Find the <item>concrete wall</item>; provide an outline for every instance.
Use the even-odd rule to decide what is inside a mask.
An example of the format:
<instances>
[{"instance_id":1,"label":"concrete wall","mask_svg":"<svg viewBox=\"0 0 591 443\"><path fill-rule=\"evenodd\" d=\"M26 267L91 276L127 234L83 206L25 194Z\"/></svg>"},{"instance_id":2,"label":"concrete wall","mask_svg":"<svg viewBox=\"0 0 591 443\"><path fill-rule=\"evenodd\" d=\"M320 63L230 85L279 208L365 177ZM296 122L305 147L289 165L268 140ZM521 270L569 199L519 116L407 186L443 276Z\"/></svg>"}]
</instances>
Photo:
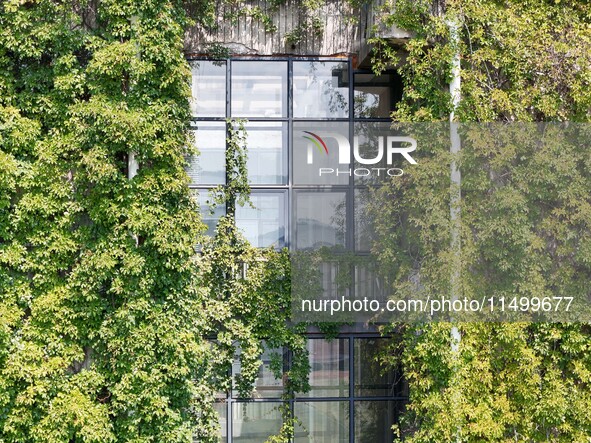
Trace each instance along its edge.
<instances>
[{"instance_id":1,"label":"concrete wall","mask_svg":"<svg viewBox=\"0 0 591 443\"><path fill-rule=\"evenodd\" d=\"M338 0L325 0L316 15L322 24L322 35L316 35L311 26L311 20L301 8L301 1L288 0L275 11L268 13L277 27L276 32L265 32L264 27L259 20L242 16L233 23L224 19L224 12L232 12L218 9L219 26L212 31L196 25L188 31L185 41L185 51L188 56L207 53L212 44L223 44L234 55L281 55L285 54L306 55L358 54L365 36L368 13L367 9L353 9L346 2ZM294 44L288 41L287 36L298 28L306 30L301 41ZM265 11L270 11L266 0L253 0L248 2L248 7L258 7Z\"/></svg>"}]
</instances>

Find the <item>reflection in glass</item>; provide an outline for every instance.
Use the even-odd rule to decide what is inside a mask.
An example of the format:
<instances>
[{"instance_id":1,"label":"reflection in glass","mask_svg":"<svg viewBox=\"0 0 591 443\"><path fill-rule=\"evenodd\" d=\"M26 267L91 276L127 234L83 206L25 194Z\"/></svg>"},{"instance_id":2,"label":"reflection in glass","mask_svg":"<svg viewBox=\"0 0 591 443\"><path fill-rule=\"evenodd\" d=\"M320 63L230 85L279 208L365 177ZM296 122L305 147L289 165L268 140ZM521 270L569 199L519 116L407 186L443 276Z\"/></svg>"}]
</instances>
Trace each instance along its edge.
<instances>
[{"instance_id":1,"label":"reflection in glass","mask_svg":"<svg viewBox=\"0 0 591 443\"><path fill-rule=\"evenodd\" d=\"M245 124L247 135L246 141L248 158L247 165L249 181L253 184L285 184L287 180L286 167L287 143L287 124L279 122L254 122Z\"/></svg>"},{"instance_id":2,"label":"reflection in glass","mask_svg":"<svg viewBox=\"0 0 591 443\"><path fill-rule=\"evenodd\" d=\"M379 358L380 354L387 351L389 340L381 338L355 338L354 343L355 390L355 396L361 396L365 397L374 396L403 396L407 394L405 384L402 379L401 372L390 369L386 370L380 363Z\"/></svg>"},{"instance_id":3,"label":"reflection in glass","mask_svg":"<svg viewBox=\"0 0 591 443\"><path fill-rule=\"evenodd\" d=\"M206 122L200 121L192 126L195 138L195 142L199 153L190 157L187 172L191 180L191 184L211 184L213 185L225 183L225 154L226 132L225 122Z\"/></svg>"},{"instance_id":4,"label":"reflection in glass","mask_svg":"<svg viewBox=\"0 0 591 443\"><path fill-rule=\"evenodd\" d=\"M348 72L348 62L296 61L293 65L293 109L294 117L307 118L347 118L349 105Z\"/></svg>"},{"instance_id":5,"label":"reflection in glass","mask_svg":"<svg viewBox=\"0 0 591 443\"><path fill-rule=\"evenodd\" d=\"M225 213L225 207L221 205L214 206L212 207L212 198L209 194L209 190L194 190L200 210L202 221L207 225L206 235L213 237L219 220Z\"/></svg>"},{"instance_id":6,"label":"reflection in glass","mask_svg":"<svg viewBox=\"0 0 591 443\"><path fill-rule=\"evenodd\" d=\"M367 161L372 161L372 164L363 164L355 160L354 165L355 168L367 168L373 171L369 175L362 173L355 174L355 184L367 184L382 185L393 179L411 167L410 163L401 154L396 154L388 155L388 137L400 135L400 132L391 128L391 122L380 122L362 121L354 123L354 129L355 137L354 142L355 158L358 156ZM408 146L403 143L399 142L393 142L393 146ZM388 157L391 157L391 163L388 163Z\"/></svg>"},{"instance_id":7,"label":"reflection in glass","mask_svg":"<svg viewBox=\"0 0 591 443\"><path fill-rule=\"evenodd\" d=\"M265 349L261 357L261 365L259 369L259 374L255 382L254 389L252 395L253 398L280 398L283 392L283 378L276 378L272 368L277 365L283 370L283 362L286 357L282 349ZM232 372L234 376L241 373L240 355L241 351L239 347L234 357L232 368ZM239 394L237 390L233 390L233 396L237 397Z\"/></svg>"},{"instance_id":8,"label":"reflection in glass","mask_svg":"<svg viewBox=\"0 0 591 443\"><path fill-rule=\"evenodd\" d=\"M355 266L355 298L363 300L366 296L368 300L376 300L384 306L387 302L388 298L386 295L386 284L384 279L377 273L375 258L368 256L362 256L359 260L359 264Z\"/></svg>"},{"instance_id":9,"label":"reflection in glass","mask_svg":"<svg viewBox=\"0 0 591 443\"><path fill-rule=\"evenodd\" d=\"M192 97L190 103L193 117L225 117L226 113L226 62L220 61L213 62L211 61L200 60L191 62L192 78Z\"/></svg>"},{"instance_id":10,"label":"reflection in glass","mask_svg":"<svg viewBox=\"0 0 591 443\"><path fill-rule=\"evenodd\" d=\"M231 87L231 108L233 117L287 117L287 63L283 61L233 61L231 67L232 72Z\"/></svg>"},{"instance_id":11,"label":"reflection in glass","mask_svg":"<svg viewBox=\"0 0 591 443\"><path fill-rule=\"evenodd\" d=\"M366 188L356 188L354 192L354 214L355 236L355 250L360 251L369 252L372 247L372 243L375 238L373 230L373 222L372 217L373 215L367 209L371 195L370 190Z\"/></svg>"},{"instance_id":12,"label":"reflection in glass","mask_svg":"<svg viewBox=\"0 0 591 443\"><path fill-rule=\"evenodd\" d=\"M260 443L266 441L267 438L278 433L282 424L281 409L280 411L281 403L277 402L250 402L246 403L239 402L232 404L232 434L234 442L247 443Z\"/></svg>"},{"instance_id":13,"label":"reflection in glass","mask_svg":"<svg viewBox=\"0 0 591 443\"><path fill-rule=\"evenodd\" d=\"M372 73L356 73L354 77L355 78L354 103L355 118L388 118L393 110L396 102L400 100L401 96L401 88L395 86L400 84L400 78L394 74L388 74L376 75Z\"/></svg>"},{"instance_id":14,"label":"reflection in glass","mask_svg":"<svg viewBox=\"0 0 591 443\"><path fill-rule=\"evenodd\" d=\"M296 425L294 431L295 435L294 442L299 443L313 442L332 443L349 443L349 406L348 402L334 401L332 402L296 402L294 406L294 415L301 422Z\"/></svg>"},{"instance_id":15,"label":"reflection in glass","mask_svg":"<svg viewBox=\"0 0 591 443\"><path fill-rule=\"evenodd\" d=\"M218 435L220 443L227 443L227 404L224 402L214 402L214 408L218 415L219 431Z\"/></svg>"},{"instance_id":16,"label":"reflection in glass","mask_svg":"<svg viewBox=\"0 0 591 443\"><path fill-rule=\"evenodd\" d=\"M321 185L345 185L349 183L351 165L339 163L341 155L341 149L350 156L349 133L349 124L344 122L293 122L293 180L296 185L316 184Z\"/></svg>"},{"instance_id":17,"label":"reflection in glass","mask_svg":"<svg viewBox=\"0 0 591 443\"><path fill-rule=\"evenodd\" d=\"M236 223L250 243L256 247L282 247L285 243L285 223L284 219L285 204L284 200L285 196L283 192L259 192L251 194L251 198L254 208L247 205L243 206L238 206L236 212Z\"/></svg>"},{"instance_id":18,"label":"reflection in glass","mask_svg":"<svg viewBox=\"0 0 591 443\"><path fill-rule=\"evenodd\" d=\"M396 423L399 415L403 408L403 402L385 401L355 401L355 443L388 443L392 442L394 438L392 430L392 425Z\"/></svg>"},{"instance_id":19,"label":"reflection in glass","mask_svg":"<svg viewBox=\"0 0 591 443\"><path fill-rule=\"evenodd\" d=\"M310 366L309 383L310 387L310 391L301 395L303 397L343 397L349 395L349 356L348 339L335 339L331 340L317 339L310 339L308 342L308 347Z\"/></svg>"},{"instance_id":20,"label":"reflection in glass","mask_svg":"<svg viewBox=\"0 0 591 443\"><path fill-rule=\"evenodd\" d=\"M345 246L346 208L346 192L297 192L295 205L296 223L296 249L318 249L324 246Z\"/></svg>"}]
</instances>

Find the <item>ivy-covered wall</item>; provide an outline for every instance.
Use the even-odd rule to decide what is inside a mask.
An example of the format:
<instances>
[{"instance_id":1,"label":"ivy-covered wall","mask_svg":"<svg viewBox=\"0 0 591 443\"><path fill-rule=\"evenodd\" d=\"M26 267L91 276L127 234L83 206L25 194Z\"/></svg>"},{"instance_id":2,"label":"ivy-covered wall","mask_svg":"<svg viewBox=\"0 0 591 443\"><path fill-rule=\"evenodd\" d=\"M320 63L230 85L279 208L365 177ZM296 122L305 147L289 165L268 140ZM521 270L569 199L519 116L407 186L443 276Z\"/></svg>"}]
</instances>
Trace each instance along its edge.
<instances>
[{"instance_id":1,"label":"ivy-covered wall","mask_svg":"<svg viewBox=\"0 0 591 443\"><path fill-rule=\"evenodd\" d=\"M413 174L379 191L375 201L392 201L381 220L391 230L393 220L401 221L388 243L379 245L386 254L380 254L390 267L400 271L395 280L400 283L411 269L421 269L421 281L437 293L450 294L451 275L457 275L460 294L472 297L502 293L524 295L569 293L588 294L591 270L588 243L591 237L590 158L586 143L591 110L591 8L587 2L541 1L449 1L434 6L430 0L388 2L381 14L386 26L393 23L415 34L404 47L406 55L400 69L405 93L392 118L401 121L446 121L453 107L449 90L452 57L458 52L461 63L461 100L455 115L459 122L498 122L515 126L493 125L487 138L466 138L459 155L451 156L448 149L426 156ZM457 323L461 339L457 351L451 344L451 323L418 324L395 324L386 328L400 339L383 361L402 365L410 386L410 402L398 429L401 440L412 442L454 441L469 442L562 442L585 441L591 437L591 425L588 412L591 408L591 331L587 323ZM581 132L575 144L531 144L526 137L507 142L506 136L519 127L515 122L581 122ZM453 158L462 174L460 208L461 252L451 248L450 204L459 189L450 187L450 166ZM378 68L401 61L387 41L375 36L374 66ZM459 45L452 44L450 23L458 23Z\"/></svg>"},{"instance_id":2,"label":"ivy-covered wall","mask_svg":"<svg viewBox=\"0 0 591 443\"><path fill-rule=\"evenodd\" d=\"M288 346L301 356L289 380L290 389L305 389L306 359L301 331L288 328L289 270L284 253L254 250L234 231L230 213L210 243L199 238L202 228L184 171L187 137L189 74L183 51L202 43L199 32L184 39L192 17L201 29L214 30L218 15L211 2L111 0L80 2L6 0L0 6L0 440L8 442L163 442L216 441L215 416L210 406L216 389L228 386L227 370L236 344L244 348L242 389L248 390L255 375L263 337L273 346ZM451 108L448 90L451 55L459 49L462 59L462 100L457 115L464 121L569 120L588 122L590 104L590 10L587 1L449 1L434 10L430 1L401 1L384 4L384 20L415 33L404 48L407 55L400 69L406 86L403 100L392 117L399 120L446 120ZM462 340L458 353L450 351L450 324L391 325L399 340L384 358L384 365L402 363L411 385L411 402L399 429L408 441L588 441L590 434L591 333L587 324L498 324L461 324ZM283 53L286 41L296 53L354 52L352 33L336 43L297 47L312 34L301 26L281 28L252 1L249 15L279 39L254 51ZM590 204L582 183L571 204L560 206L554 234L558 239L573 232L560 224L576 218L581 235L588 235ZM240 200L246 192L239 130L227 160L236 169L234 194L220 192L219 199ZM381 68L400 62L388 42L375 36L374 66ZM416 207L436 207L447 214L448 187L440 194L424 193ZM460 21L460 48L449 43L447 17ZM315 34L314 10L322 5L306 1L305 21ZM128 180L127 161L131 151L140 163L138 175ZM589 156L582 155L576 166L586 178L590 173ZM528 209L527 199L499 201ZM500 154L508 171L520 165ZM203 40L213 52L220 39ZM228 19L242 23L243 15L230 12ZM287 419L281 442L289 436L291 423ZM559 190L561 175L549 176ZM246 262L250 279L240 276ZM282 2L267 2L270 8L280 8ZM516 257L492 256L492 260L510 260ZM231 12L240 3L227 1Z\"/></svg>"}]
</instances>

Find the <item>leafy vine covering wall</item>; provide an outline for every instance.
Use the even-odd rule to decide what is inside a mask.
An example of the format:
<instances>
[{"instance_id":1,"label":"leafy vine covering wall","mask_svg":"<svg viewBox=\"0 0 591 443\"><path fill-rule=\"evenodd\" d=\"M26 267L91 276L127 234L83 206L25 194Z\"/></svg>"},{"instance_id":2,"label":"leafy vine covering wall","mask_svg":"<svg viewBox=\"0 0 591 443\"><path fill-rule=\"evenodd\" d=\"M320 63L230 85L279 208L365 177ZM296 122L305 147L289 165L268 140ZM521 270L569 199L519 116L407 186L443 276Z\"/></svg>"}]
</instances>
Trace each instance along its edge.
<instances>
[{"instance_id":1,"label":"leafy vine covering wall","mask_svg":"<svg viewBox=\"0 0 591 443\"><path fill-rule=\"evenodd\" d=\"M431 1L399 1L386 4L382 13L383 22L413 31L414 36L405 46L406 55L400 69L405 86L403 99L392 116L399 121L446 121L452 108L448 87L451 77L451 56L458 50L461 57L462 98L455 117L464 122L569 121L589 123L591 107L591 10L587 2L475 1L449 1L435 6ZM458 325L463 338L456 353L450 345L450 323L416 325L398 324L384 328L399 338L383 362L402 363L412 394L407 411L397 429L402 440L414 442L451 441L586 441L591 435L588 411L591 407L591 358L591 331L585 323L468 323ZM519 132L517 124L509 128L493 124L487 137L473 138L468 131L457 162L462 173L462 216L461 289L471 297L503 292L523 295L589 291L590 271L589 240L591 236L589 186L588 128L584 124L575 144L532 144L529 137L510 139L511 130ZM386 254L379 254L390 269L398 269L394 282L404 285L409 271L421 269L421 282L437 293L449 293L450 269L450 153L446 150L426 152L420 167L412 175L380 190L373 200L392 202L377 220L387 241L379 246ZM384 39L374 35L374 65L378 70L401 61ZM449 20L460 23L460 47L449 44Z\"/></svg>"},{"instance_id":2,"label":"leafy vine covering wall","mask_svg":"<svg viewBox=\"0 0 591 443\"><path fill-rule=\"evenodd\" d=\"M269 346L288 346L297 351L287 390L305 389L305 344L302 336L288 329L286 308L290 284L286 253L253 249L237 233L228 214L213 241L202 239L203 229L184 168L190 144L187 133L190 70L182 52L184 31L189 23L184 3L164 1L111 1L75 3L43 0L32 3L9 1L0 6L0 440L7 442L62 442L161 441L170 442L217 441L217 421L211 405L215 390L229 387L228 369L236 344L242 347L242 376L237 380L240 391L248 391L257 373L262 337ZM220 198L242 204L247 188L229 186ZM138 175L128 180L128 156L131 151L139 163ZM248 279L237 278L237 265L248 264ZM238 154L235 158L238 176L245 177ZM210 2L201 2L195 7L206 12ZM203 244L201 254L196 254L196 244Z\"/></svg>"},{"instance_id":3,"label":"leafy vine covering wall","mask_svg":"<svg viewBox=\"0 0 591 443\"><path fill-rule=\"evenodd\" d=\"M288 326L289 268L286 253L252 248L235 230L231 212L219 224L217 237L206 241L184 169L189 143L187 138L189 69L182 53L184 33L190 23L183 2L162 0L77 2L8 0L0 5L0 433L5 442L76 442L147 441L190 442L196 433L200 441L216 441L216 419L211 405L216 390L230 387L227 371L237 344L242 348L242 376L236 380L240 391L248 392L257 373L263 338L269 347L287 346L295 352L295 363L287 377L286 395L306 388L307 361L301 327ZM384 364L402 363L411 385L411 402L398 430L410 441L584 441L590 438L591 333L587 324L498 324L465 324L459 355L449 351L449 324L390 325L398 340L384 357ZM445 120L451 108L447 88L451 55L446 18L457 17L462 25L461 40L463 98L457 114L464 121L569 120L588 122L591 102L590 48L591 10L586 2L543 1L451 1L434 11L431 2L402 0L384 6L384 19L416 34L405 46L407 56L400 68L406 90L393 118L404 121ZM531 196L543 186L552 187L546 198L553 206L546 219L551 238L564 242L562 272L588 272L590 203L584 192L591 167L588 156L581 155L571 172L560 170L561 162L547 158L545 179L538 183L526 173L512 183L522 194L499 196L497 211L508 205L531 211ZM217 194L218 201L247 203L239 125L229 141L228 161L237 168L227 190ZM418 194L417 207L431 207L431 216L448 216L448 188ZM489 151L483 157L504 174L523 168L523 159ZM374 35L376 69L382 69L398 61L388 42ZM201 26L214 26L213 2L195 1L188 8ZM140 164L138 176L127 179L128 152L134 152ZM275 29L263 10L250 12L270 33ZM471 184L480 195L490 188L489 178L480 176ZM526 251L531 232L518 231L515 238ZM563 188L577 173L581 176L574 194ZM278 441L287 440L294 422L287 420ZM500 253L489 258L494 262L518 260ZM433 237L423 236L421 247L432 246ZM437 164L423 171L437 175ZM490 232L507 222L501 217ZM430 223L421 234L434 233Z\"/></svg>"}]
</instances>

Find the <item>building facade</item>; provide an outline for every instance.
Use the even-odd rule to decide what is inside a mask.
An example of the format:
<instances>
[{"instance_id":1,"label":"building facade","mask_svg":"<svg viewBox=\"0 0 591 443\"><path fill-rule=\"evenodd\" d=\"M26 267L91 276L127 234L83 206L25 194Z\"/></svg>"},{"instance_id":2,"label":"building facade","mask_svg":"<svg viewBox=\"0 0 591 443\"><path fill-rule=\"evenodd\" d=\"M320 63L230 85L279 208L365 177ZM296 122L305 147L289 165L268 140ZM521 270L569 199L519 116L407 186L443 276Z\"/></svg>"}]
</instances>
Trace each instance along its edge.
<instances>
[{"instance_id":1,"label":"building facade","mask_svg":"<svg viewBox=\"0 0 591 443\"><path fill-rule=\"evenodd\" d=\"M371 18L371 10L354 10L344 2L326 1L317 18L323 23L323 33L306 32L297 41L290 37L309 22L309 18L301 14L297 2L288 2L272 10L266 2L252 5L275 15L276 32L266 32L254 18L240 15L235 21L224 22L216 30L194 29L187 36L186 49L192 70L192 127L200 155L192 158L188 172L210 234L226 208L220 206L209 212L208 190L226 183L225 156L228 119L245 121L249 181L252 189L251 199L254 207L237 207L236 222L252 245L305 251L323 246L340 247L363 254L366 248L356 210L363 187L358 176L345 174L317 177L316 170L303 166L314 161L320 165L338 150L323 143L326 152L312 152L310 134L326 131L346 137L389 128L390 114L402 93L400 78L394 69L375 76L367 62L365 38ZM308 340L311 391L297 395L286 404L298 420L294 442L389 442L393 440L392 428L408 396L407 387L400 373L393 371L384 372L376 359L388 339L362 324L343 328L338 337L330 340L311 329ZM258 443L279 432L282 422L280 406L285 405L282 380L275 378L270 368L274 357L281 356L285 371L289 370L290 356L287 350L271 349L265 352L252 399L239 398L238 392L222 393L216 407L219 414L222 441ZM215 58L208 52L213 46L225 48L224 58ZM240 373L238 354L232 369L233 375Z\"/></svg>"}]
</instances>

